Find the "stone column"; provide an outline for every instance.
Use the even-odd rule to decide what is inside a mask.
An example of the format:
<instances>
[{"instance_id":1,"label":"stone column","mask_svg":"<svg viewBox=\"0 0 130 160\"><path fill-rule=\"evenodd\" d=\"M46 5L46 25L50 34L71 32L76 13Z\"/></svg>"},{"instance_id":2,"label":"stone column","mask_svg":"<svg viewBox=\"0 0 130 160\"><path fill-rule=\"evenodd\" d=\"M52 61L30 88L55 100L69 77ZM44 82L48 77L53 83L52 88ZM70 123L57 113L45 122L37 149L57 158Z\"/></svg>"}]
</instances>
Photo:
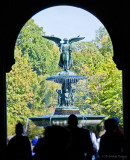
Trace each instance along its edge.
<instances>
[{"instance_id":1,"label":"stone column","mask_svg":"<svg viewBox=\"0 0 130 160\"><path fill-rule=\"evenodd\" d=\"M4 61L2 60L0 60L0 64L1 62L0 67L0 160L5 160L5 154L7 142L7 117L6 113L7 115L6 106L6 74L4 65Z\"/></svg>"},{"instance_id":2,"label":"stone column","mask_svg":"<svg viewBox=\"0 0 130 160\"><path fill-rule=\"evenodd\" d=\"M130 74L129 69L130 67L127 62L127 65L124 67L123 72L123 85L122 83L123 87L123 119L124 135L125 135L128 147L128 158L129 156L128 160L130 157L130 93L129 95L130 91L130 76L129 72Z\"/></svg>"}]
</instances>

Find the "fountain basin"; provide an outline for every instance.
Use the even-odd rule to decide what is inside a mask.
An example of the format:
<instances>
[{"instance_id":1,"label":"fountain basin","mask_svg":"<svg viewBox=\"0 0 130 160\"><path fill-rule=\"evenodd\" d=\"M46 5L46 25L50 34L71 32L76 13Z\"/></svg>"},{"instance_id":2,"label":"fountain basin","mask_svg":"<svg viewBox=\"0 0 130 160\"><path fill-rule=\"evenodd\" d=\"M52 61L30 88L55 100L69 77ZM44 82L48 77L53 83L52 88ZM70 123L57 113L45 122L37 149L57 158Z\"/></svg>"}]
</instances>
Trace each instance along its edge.
<instances>
[{"instance_id":1,"label":"fountain basin","mask_svg":"<svg viewBox=\"0 0 130 160\"><path fill-rule=\"evenodd\" d=\"M56 76L51 76L46 78L46 80L50 81L54 81L56 83L61 83L62 84L66 81L68 81L70 83L76 83L80 80L88 79L84 76L78 75L77 75L73 72L69 71L65 72L67 71L61 71L63 72L59 72Z\"/></svg>"},{"instance_id":2,"label":"fountain basin","mask_svg":"<svg viewBox=\"0 0 130 160\"><path fill-rule=\"evenodd\" d=\"M29 118L36 126L43 127L54 125L67 126L67 123L69 115L53 115L51 116L47 116L35 117L31 117ZM80 115L78 114L76 115L78 119L78 123L80 127L89 126L95 126L99 124L103 120L107 117L106 116L100 115Z\"/></svg>"}]
</instances>

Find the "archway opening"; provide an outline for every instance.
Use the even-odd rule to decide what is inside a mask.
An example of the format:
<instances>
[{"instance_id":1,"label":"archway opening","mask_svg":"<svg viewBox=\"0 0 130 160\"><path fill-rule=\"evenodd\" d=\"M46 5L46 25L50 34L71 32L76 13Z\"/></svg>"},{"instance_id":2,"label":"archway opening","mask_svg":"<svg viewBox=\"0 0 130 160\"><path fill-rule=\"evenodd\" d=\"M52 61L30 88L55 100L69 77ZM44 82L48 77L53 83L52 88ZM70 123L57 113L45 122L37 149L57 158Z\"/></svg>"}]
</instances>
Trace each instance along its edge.
<instances>
[{"instance_id":1,"label":"archway opening","mask_svg":"<svg viewBox=\"0 0 130 160\"><path fill-rule=\"evenodd\" d=\"M84 10L75 7L67 6L57 6L44 10L46 19L41 19L36 18L38 14L33 17L24 25L18 36L15 48L15 57L16 63L12 68L11 72L7 74L7 102L8 124L8 135L14 134L13 128L17 121L21 121L25 124L28 117L35 115L45 115L45 93L44 95L45 87L45 79L48 75L52 75L60 71L60 68L57 66L60 54L58 49L56 45L51 42L46 40L42 38L42 35L49 35L60 36L60 38L71 38L77 36L85 36L86 40L79 43L76 43L72 46L73 50L73 56L75 63L73 69L78 75L79 73L88 77L89 85L89 95L86 100L87 106L82 107L82 113L91 114L103 114L109 117L114 116L119 117L121 121L121 125L123 124L122 109L122 73L117 69L115 64L112 59L113 53L112 43L109 35L107 31L101 23L92 15ZM98 22L98 26L95 30L95 34L93 37L91 32L96 25L95 22ZM49 29L50 26L59 31L46 32L46 29ZM44 28L44 20L52 21L53 23L48 25L48 23ZM90 17L82 20L82 18L85 14L90 15ZM37 24L43 20L43 28L41 28L41 24ZM47 18L49 10L51 19ZM60 17L56 17L56 11ZM56 8L55 12L50 9ZM76 26L71 26L71 22ZM85 28L86 32L82 32ZM64 12L62 7L65 7ZM65 24L61 27L60 24ZM67 16L66 21L65 20L65 16ZM70 10L66 8L72 8ZM86 39L89 37L91 39ZM89 26L89 29L86 27ZM72 11L77 10L79 11ZM51 113L51 107L50 110Z\"/></svg>"}]
</instances>

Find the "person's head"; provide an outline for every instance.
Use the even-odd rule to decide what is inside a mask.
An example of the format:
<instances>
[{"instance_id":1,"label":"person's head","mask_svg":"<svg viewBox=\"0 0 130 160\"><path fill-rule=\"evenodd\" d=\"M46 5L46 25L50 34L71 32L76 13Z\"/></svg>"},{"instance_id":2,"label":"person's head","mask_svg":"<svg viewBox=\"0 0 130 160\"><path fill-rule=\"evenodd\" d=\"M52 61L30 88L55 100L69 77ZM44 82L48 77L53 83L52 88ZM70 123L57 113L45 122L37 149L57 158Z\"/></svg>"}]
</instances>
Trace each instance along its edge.
<instances>
[{"instance_id":1,"label":"person's head","mask_svg":"<svg viewBox=\"0 0 130 160\"><path fill-rule=\"evenodd\" d=\"M77 116L76 116L73 114L71 114L68 118L68 125L75 126L79 125L78 124L78 121Z\"/></svg>"},{"instance_id":2,"label":"person's head","mask_svg":"<svg viewBox=\"0 0 130 160\"><path fill-rule=\"evenodd\" d=\"M120 119L117 117L113 116L112 119L114 119L117 123L117 127L119 125Z\"/></svg>"},{"instance_id":3,"label":"person's head","mask_svg":"<svg viewBox=\"0 0 130 160\"><path fill-rule=\"evenodd\" d=\"M66 38L63 39L64 43L68 43L68 39Z\"/></svg>"},{"instance_id":4,"label":"person's head","mask_svg":"<svg viewBox=\"0 0 130 160\"><path fill-rule=\"evenodd\" d=\"M18 135L22 135L23 133L23 126L21 122L17 123L19 124L16 124L15 131L17 136Z\"/></svg>"},{"instance_id":5,"label":"person's head","mask_svg":"<svg viewBox=\"0 0 130 160\"><path fill-rule=\"evenodd\" d=\"M105 120L104 124L106 132L112 132L116 131L117 123L115 119L111 118L110 118L106 120Z\"/></svg>"}]
</instances>

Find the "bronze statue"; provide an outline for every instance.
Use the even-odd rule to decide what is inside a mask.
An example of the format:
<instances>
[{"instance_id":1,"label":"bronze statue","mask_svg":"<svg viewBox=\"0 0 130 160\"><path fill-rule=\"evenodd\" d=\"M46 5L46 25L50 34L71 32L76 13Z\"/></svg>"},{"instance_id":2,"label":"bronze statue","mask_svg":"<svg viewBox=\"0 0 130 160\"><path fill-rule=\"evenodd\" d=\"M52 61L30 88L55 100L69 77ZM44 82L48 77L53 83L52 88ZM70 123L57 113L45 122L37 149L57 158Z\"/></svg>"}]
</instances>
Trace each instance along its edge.
<instances>
[{"instance_id":1,"label":"bronze statue","mask_svg":"<svg viewBox=\"0 0 130 160\"><path fill-rule=\"evenodd\" d=\"M59 66L65 69L63 70L65 71L69 71L73 64L72 53L71 44L75 42L79 41L85 38L86 37L78 37L80 36L73 38L69 39L69 40L66 38L63 39L63 41L59 38L55 37L43 36L44 38L54 41L57 45L58 46L61 53L59 62Z\"/></svg>"},{"instance_id":2,"label":"bronze statue","mask_svg":"<svg viewBox=\"0 0 130 160\"><path fill-rule=\"evenodd\" d=\"M62 100L61 102L62 98L62 95L61 90L57 90L56 88L56 92L58 93L58 105L61 105L62 104Z\"/></svg>"}]
</instances>

